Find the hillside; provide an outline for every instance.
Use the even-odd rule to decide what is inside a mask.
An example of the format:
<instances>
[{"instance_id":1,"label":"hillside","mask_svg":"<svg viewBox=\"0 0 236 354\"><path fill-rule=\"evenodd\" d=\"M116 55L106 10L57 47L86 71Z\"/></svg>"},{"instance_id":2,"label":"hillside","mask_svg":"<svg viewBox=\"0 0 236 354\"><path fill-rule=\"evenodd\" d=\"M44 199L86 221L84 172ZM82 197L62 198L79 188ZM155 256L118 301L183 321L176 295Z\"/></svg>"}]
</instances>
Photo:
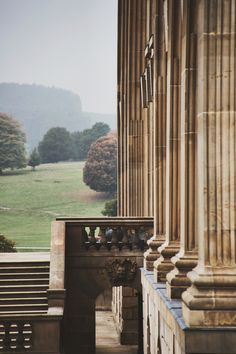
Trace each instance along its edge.
<instances>
[{"instance_id":1,"label":"hillside","mask_svg":"<svg viewBox=\"0 0 236 354\"><path fill-rule=\"evenodd\" d=\"M47 87L39 85L20 84L10 83L0 83L0 111L11 115L21 122L26 133L28 146L29 150L36 146L48 129L56 126L65 127L70 131L80 131L91 127L96 121L102 121L108 123L113 129L115 125L115 115L102 114L82 112L82 104L79 96L67 90L53 87Z\"/></svg>"}]
</instances>

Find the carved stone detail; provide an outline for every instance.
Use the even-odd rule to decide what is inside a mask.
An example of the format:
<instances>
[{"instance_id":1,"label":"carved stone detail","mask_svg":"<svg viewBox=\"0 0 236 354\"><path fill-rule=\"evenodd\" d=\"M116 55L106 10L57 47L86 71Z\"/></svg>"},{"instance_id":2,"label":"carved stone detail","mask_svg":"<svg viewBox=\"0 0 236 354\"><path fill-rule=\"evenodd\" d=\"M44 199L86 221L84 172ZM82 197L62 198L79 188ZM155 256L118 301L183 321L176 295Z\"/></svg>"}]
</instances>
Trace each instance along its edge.
<instances>
[{"instance_id":1,"label":"carved stone detail","mask_svg":"<svg viewBox=\"0 0 236 354\"><path fill-rule=\"evenodd\" d=\"M108 260L105 264L105 266L110 282L112 286L123 286L128 284L134 280L136 274L137 268L137 264L136 262L126 258L127 259L122 259Z\"/></svg>"}]
</instances>

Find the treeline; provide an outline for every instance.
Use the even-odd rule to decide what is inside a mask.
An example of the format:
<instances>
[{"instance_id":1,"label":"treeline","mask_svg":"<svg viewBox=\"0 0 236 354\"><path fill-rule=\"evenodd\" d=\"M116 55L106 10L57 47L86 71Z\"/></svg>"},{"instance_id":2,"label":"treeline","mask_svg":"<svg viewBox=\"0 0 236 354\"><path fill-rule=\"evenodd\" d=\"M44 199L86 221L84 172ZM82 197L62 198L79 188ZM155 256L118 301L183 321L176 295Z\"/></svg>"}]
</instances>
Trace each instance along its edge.
<instances>
[{"instance_id":1,"label":"treeline","mask_svg":"<svg viewBox=\"0 0 236 354\"><path fill-rule=\"evenodd\" d=\"M105 135L110 131L110 127L104 123L100 122L93 125L91 129L86 129L80 132L80 131L71 133L65 128L60 127L56 127L49 129L38 146L38 152L41 163L56 163L54 162L73 160L77 161L86 160L89 149L92 143L96 141L99 138Z\"/></svg>"},{"instance_id":2,"label":"treeline","mask_svg":"<svg viewBox=\"0 0 236 354\"><path fill-rule=\"evenodd\" d=\"M76 132L70 133L66 128L56 127L49 129L38 146L31 153L28 159L25 147L26 139L25 135L18 121L6 114L0 112L0 174L3 169L12 168L22 168L28 165L34 168L41 163L52 163L61 161L76 160L74 161L86 160L91 144L101 137L106 135L110 130L109 125L101 122L94 124L91 129L86 129L80 132Z\"/></svg>"}]
</instances>

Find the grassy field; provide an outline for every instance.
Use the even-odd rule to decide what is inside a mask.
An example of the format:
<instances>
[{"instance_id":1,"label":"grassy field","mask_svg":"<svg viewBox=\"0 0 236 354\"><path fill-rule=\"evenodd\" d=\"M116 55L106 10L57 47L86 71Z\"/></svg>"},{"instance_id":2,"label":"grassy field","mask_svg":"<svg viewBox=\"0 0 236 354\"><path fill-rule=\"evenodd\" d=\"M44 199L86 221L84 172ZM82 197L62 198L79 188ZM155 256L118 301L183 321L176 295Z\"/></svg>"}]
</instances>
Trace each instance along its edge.
<instances>
[{"instance_id":1,"label":"grassy field","mask_svg":"<svg viewBox=\"0 0 236 354\"><path fill-rule=\"evenodd\" d=\"M17 247L49 247L50 243L50 223L58 216L99 216L107 198L106 194L96 192L89 189L82 181L83 162L72 162L68 163L46 164L38 166L34 172L28 169L10 172L0 176L0 233L15 241Z\"/></svg>"}]
</instances>

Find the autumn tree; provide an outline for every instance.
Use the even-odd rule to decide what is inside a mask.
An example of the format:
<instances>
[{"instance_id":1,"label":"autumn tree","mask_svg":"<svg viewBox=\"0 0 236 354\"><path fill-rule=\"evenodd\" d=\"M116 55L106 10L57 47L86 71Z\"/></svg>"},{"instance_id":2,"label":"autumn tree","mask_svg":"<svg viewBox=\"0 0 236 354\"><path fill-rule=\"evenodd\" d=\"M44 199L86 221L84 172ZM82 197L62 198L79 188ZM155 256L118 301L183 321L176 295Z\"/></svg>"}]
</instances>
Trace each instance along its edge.
<instances>
[{"instance_id":1,"label":"autumn tree","mask_svg":"<svg viewBox=\"0 0 236 354\"><path fill-rule=\"evenodd\" d=\"M15 168L22 168L26 166L26 156L25 143L26 141L25 134L23 131L19 122L8 115L0 112L0 174L3 169L10 168L14 169Z\"/></svg>"},{"instance_id":2,"label":"autumn tree","mask_svg":"<svg viewBox=\"0 0 236 354\"><path fill-rule=\"evenodd\" d=\"M115 194L117 187L117 138L115 134L108 134L107 136L99 138L98 140L91 145L86 163L84 167L83 174L83 178L85 183L92 189L96 191L103 192L107 192L111 194Z\"/></svg>"},{"instance_id":3,"label":"autumn tree","mask_svg":"<svg viewBox=\"0 0 236 354\"><path fill-rule=\"evenodd\" d=\"M36 169L34 168L40 164L40 157L38 152L36 148L34 148L30 155L28 163L28 165L32 167L33 171L34 170Z\"/></svg>"},{"instance_id":4,"label":"autumn tree","mask_svg":"<svg viewBox=\"0 0 236 354\"><path fill-rule=\"evenodd\" d=\"M66 128L59 127L55 127L48 130L48 132L44 135L43 139L39 144L38 148L40 159L42 163L53 163L61 161L66 161L72 158L72 142L71 135Z\"/></svg>"}]
</instances>

